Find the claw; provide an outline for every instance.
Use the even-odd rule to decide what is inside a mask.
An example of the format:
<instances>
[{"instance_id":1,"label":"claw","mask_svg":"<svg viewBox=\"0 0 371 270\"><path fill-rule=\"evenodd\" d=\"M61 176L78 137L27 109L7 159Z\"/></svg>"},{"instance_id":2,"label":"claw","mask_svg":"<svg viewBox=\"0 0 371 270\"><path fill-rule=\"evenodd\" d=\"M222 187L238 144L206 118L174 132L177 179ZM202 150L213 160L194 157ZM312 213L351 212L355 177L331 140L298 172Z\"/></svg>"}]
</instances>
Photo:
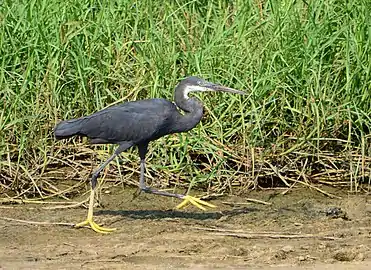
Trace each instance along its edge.
<instances>
[{"instance_id":1,"label":"claw","mask_svg":"<svg viewBox=\"0 0 371 270\"><path fill-rule=\"evenodd\" d=\"M108 233L116 230L116 228L105 228L100 226L91 219L86 219L86 220L82 222L75 225L76 228L82 227L87 225L91 227L94 231L99 233L106 234Z\"/></svg>"},{"instance_id":2,"label":"claw","mask_svg":"<svg viewBox=\"0 0 371 270\"><path fill-rule=\"evenodd\" d=\"M210 207L211 208L215 208L216 206L207 202L201 200L201 199L188 195L187 194L184 198L184 201L178 205L177 206L176 208L178 209L182 209L183 208L189 203L193 204L193 205L202 210L206 211L206 209L204 206Z\"/></svg>"}]
</instances>

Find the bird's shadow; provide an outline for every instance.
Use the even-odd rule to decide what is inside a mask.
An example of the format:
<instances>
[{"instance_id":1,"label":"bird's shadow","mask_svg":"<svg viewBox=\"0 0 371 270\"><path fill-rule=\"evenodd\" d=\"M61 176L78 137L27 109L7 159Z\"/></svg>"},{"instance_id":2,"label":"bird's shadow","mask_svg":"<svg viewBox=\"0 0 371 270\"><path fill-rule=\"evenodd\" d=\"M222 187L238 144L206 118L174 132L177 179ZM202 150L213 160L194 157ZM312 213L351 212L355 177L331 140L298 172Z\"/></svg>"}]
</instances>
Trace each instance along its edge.
<instances>
[{"instance_id":1,"label":"bird's shadow","mask_svg":"<svg viewBox=\"0 0 371 270\"><path fill-rule=\"evenodd\" d=\"M245 207L243 208L213 212L185 212L174 210L100 210L95 213L95 215L107 215L127 217L138 220L145 219L149 220L170 219L174 218L175 219L190 219L197 220L201 221L210 219L211 220L217 220L223 217L231 217L239 215L247 214L261 210L253 207Z\"/></svg>"}]
</instances>

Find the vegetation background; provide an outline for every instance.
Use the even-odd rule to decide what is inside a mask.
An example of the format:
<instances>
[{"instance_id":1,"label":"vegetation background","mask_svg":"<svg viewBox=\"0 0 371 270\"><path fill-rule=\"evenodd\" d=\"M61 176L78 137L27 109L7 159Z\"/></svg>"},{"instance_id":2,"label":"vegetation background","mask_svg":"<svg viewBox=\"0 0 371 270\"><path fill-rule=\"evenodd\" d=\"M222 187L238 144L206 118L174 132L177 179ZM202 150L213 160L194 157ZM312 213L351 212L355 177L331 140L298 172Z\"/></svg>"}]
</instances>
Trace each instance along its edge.
<instances>
[{"instance_id":1,"label":"vegetation background","mask_svg":"<svg viewBox=\"0 0 371 270\"><path fill-rule=\"evenodd\" d=\"M80 139L58 142L53 139L52 129L58 121L89 114L112 104L132 100L157 97L172 99L173 90L178 81L188 75L198 75L212 81L247 91L249 95L241 97L224 94L200 94L205 106L205 116L200 125L186 134L168 136L153 143L148 156L148 177L162 187L175 186L204 189L215 194L229 193L234 185L244 188L282 186L292 187L299 184L318 188L322 185L345 186L353 191L369 190L371 153L370 143L371 113L371 2L367 0L346 1L336 0L262 0L152 1L46 0L16 1L4 0L0 5L0 196L16 198L65 197L87 188L90 171L113 150L109 146L90 146ZM104 172L103 178L115 184L136 184L139 165L136 150L124 154Z\"/></svg>"}]
</instances>

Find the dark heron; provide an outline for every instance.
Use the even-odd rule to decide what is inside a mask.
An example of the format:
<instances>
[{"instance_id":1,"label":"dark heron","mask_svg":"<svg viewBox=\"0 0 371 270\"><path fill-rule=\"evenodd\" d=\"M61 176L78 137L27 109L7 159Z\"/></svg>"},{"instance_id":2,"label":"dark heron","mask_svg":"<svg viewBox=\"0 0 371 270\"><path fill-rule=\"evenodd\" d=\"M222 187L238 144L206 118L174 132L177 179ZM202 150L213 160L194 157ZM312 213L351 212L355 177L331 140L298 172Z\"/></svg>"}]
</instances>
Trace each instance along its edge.
<instances>
[{"instance_id":1,"label":"dark heron","mask_svg":"<svg viewBox=\"0 0 371 270\"><path fill-rule=\"evenodd\" d=\"M196 98L187 96L191 92L219 91L240 94L246 94L244 92L209 82L197 77L188 77L180 82L175 89L175 104L165 99L150 99L124 103L107 108L85 117L63 121L56 125L54 132L56 139L65 139L76 135L88 137L92 144L117 144L118 146L113 155L111 156L93 172L91 180L91 192L87 219L83 222L76 224L76 228L88 225L96 232L105 233L116 229L103 228L93 221L93 211L94 195L98 177L101 171L117 156L122 152L133 146L137 146L140 158L140 179L139 186L141 191L147 193L178 198L185 200L176 207L179 209L190 203L203 210L207 207L216 207L211 204L189 195L176 194L154 189L146 186L144 177L145 165L145 158L149 142L153 141L168 134L184 132L188 131L195 127L200 121L203 115L203 104ZM184 113L179 113L180 108Z\"/></svg>"}]
</instances>

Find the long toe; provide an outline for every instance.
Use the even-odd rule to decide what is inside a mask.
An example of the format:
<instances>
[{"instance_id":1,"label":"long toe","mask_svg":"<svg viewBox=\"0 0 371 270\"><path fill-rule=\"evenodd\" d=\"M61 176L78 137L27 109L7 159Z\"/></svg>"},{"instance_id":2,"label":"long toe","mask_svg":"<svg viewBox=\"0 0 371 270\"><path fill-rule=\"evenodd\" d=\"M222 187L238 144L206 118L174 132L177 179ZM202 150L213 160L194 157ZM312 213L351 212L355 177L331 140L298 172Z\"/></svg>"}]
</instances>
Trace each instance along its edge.
<instances>
[{"instance_id":1,"label":"long toe","mask_svg":"<svg viewBox=\"0 0 371 270\"><path fill-rule=\"evenodd\" d=\"M91 219L86 219L86 220L82 222L75 225L76 228L87 226L88 226L96 232L104 234L106 234L115 230L117 229L115 228L108 228L102 227L100 226Z\"/></svg>"},{"instance_id":2,"label":"long toe","mask_svg":"<svg viewBox=\"0 0 371 270\"><path fill-rule=\"evenodd\" d=\"M92 227L93 230L97 232L104 233L108 233L116 230L116 228L107 228L100 226L94 222L93 222L91 227Z\"/></svg>"},{"instance_id":3,"label":"long toe","mask_svg":"<svg viewBox=\"0 0 371 270\"><path fill-rule=\"evenodd\" d=\"M216 206L207 202L201 200L201 199L188 195L186 197L185 195L183 202L179 204L176 208L179 209L181 209L185 207L189 204L192 204L198 208L202 210L206 211L206 209L204 206L212 208L215 208Z\"/></svg>"},{"instance_id":4,"label":"long toe","mask_svg":"<svg viewBox=\"0 0 371 270\"><path fill-rule=\"evenodd\" d=\"M210 208L216 208L216 206L212 204L202 200L198 198L192 197L192 201L198 204L199 205L203 205Z\"/></svg>"}]
</instances>

